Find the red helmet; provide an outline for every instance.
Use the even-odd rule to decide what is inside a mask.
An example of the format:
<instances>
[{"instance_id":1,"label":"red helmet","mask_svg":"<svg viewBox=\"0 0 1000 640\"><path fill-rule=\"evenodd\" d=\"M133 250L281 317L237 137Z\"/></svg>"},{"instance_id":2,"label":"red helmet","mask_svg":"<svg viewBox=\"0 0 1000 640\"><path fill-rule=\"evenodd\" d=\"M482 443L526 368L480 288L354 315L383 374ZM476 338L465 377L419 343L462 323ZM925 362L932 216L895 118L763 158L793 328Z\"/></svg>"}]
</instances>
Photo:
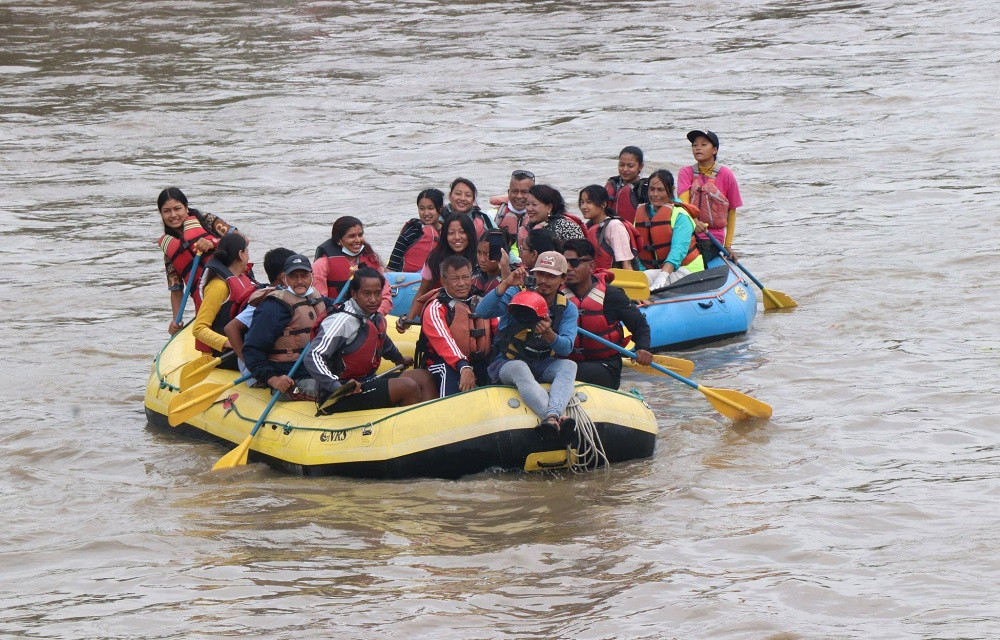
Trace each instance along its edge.
<instances>
[{"instance_id":1,"label":"red helmet","mask_svg":"<svg viewBox=\"0 0 1000 640\"><path fill-rule=\"evenodd\" d=\"M512 298L508 305L508 312L518 323L529 326L532 326L545 317L549 315L548 305L543 296L534 291L521 291Z\"/></svg>"}]
</instances>

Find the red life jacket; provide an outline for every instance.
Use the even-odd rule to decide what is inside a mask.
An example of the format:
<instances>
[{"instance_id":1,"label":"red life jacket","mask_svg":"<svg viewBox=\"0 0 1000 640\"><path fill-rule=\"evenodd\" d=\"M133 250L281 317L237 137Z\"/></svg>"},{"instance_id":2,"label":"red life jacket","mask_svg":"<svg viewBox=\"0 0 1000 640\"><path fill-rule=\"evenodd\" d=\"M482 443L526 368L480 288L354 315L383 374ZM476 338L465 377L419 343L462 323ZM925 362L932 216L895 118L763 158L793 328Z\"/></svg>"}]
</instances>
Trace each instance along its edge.
<instances>
[{"instance_id":1,"label":"red life jacket","mask_svg":"<svg viewBox=\"0 0 1000 640\"><path fill-rule=\"evenodd\" d=\"M193 246L196 241L206 237L214 240L214 236L202 226L197 217L190 215L184 219L181 235L182 239L168 234L162 235L158 242L161 249L180 276L186 282L188 278L191 265L196 254ZM201 297L200 284L206 261L202 261L199 265L191 291L196 310L201 306Z\"/></svg>"},{"instance_id":2,"label":"red life jacket","mask_svg":"<svg viewBox=\"0 0 1000 640\"><path fill-rule=\"evenodd\" d=\"M291 313L291 319L281 335L276 340L267 357L268 361L281 362L294 362L309 342L317 326L326 316L324 298L315 292L305 297L298 296L286 289L275 289L266 296L274 299L285 305Z\"/></svg>"},{"instance_id":3,"label":"red life jacket","mask_svg":"<svg viewBox=\"0 0 1000 640\"><path fill-rule=\"evenodd\" d=\"M601 278L595 278L597 282L582 300L569 290L566 298L579 308L578 325L582 328L609 341L624 346L628 343L624 331L620 323L609 323L603 312L607 283ZM618 356L618 352L591 339L578 334L569 358L578 362L590 360L602 360Z\"/></svg>"},{"instance_id":4,"label":"red life jacket","mask_svg":"<svg viewBox=\"0 0 1000 640\"><path fill-rule=\"evenodd\" d=\"M419 272L424 265L432 249L437 245L440 235L440 231L432 225L422 225L422 235L405 252L403 258L403 266L402 271L407 272Z\"/></svg>"},{"instance_id":5,"label":"red life jacket","mask_svg":"<svg viewBox=\"0 0 1000 640\"><path fill-rule=\"evenodd\" d=\"M234 305L238 307L240 303L247 300L258 288L257 284L249 277L249 270L237 276L225 265L214 257L206 263L206 268L225 280L229 291L229 295L220 308L211 324L211 328L214 332L224 335L226 326L233 316L232 312ZM196 349L205 353L217 353L208 345L196 339L195 344Z\"/></svg>"},{"instance_id":6,"label":"red life jacket","mask_svg":"<svg viewBox=\"0 0 1000 640\"><path fill-rule=\"evenodd\" d=\"M642 199L635 189L642 185L645 178L634 183L625 183L620 176L613 176L608 179L605 187L610 199L610 205L616 216L630 223L634 220L637 208Z\"/></svg>"},{"instance_id":7,"label":"red life jacket","mask_svg":"<svg viewBox=\"0 0 1000 640\"><path fill-rule=\"evenodd\" d=\"M323 259L327 260L327 297L337 298L342 287L349 281L353 274L352 267L369 266L380 272L384 271L377 259L370 255L363 253L356 256L351 256L345 253L342 248L334 242L332 238L326 241L317 248L315 257L316 261Z\"/></svg>"},{"instance_id":8,"label":"red life jacket","mask_svg":"<svg viewBox=\"0 0 1000 640\"><path fill-rule=\"evenodd\" d=\"M691 213L692 217L708 224L709 228L721 229L727 226L729 206L728 198L721 192L716 183L716 177L722 165L714 165L708 176L702 175L696 163L692 168L692 181L689 191L689 202L698 208L699 214Z\"/></svg>"},{"instance_id":9,"label":"red life jacket","mask_svg":"<svg viewBox=\"0 0 1000 640\"><path fill-rule=\"evenodd\" d=\"M637 210L635 222L635 228L640 239L638 255L641 262L647 268L661 268L669 253L673 229L670 223L674 206L682 207L693 218L698 217L698 208L688 203L674 202L669 205L665 205L659 208L654 215L650 218L651 204L646 203ZM692 238L687 253L680 266L687 265L699 256L695 234L692 234Z\"/></svg>"},{"instance_id":10,"label":"red life jacket","mask_svg":"<svg viewBox=\"0 0 1000 640\"><path fill-rule=\"evenodd\" d=\"M630 247L633 253L633 258L629 262L634 269L638 269L638 262L635 257L638 252L637 248L641 240L634 226L629 222L608 216L603 223L590 225L587 230L587 239L595 248L595 269L611 269L614 264L614 253L607 236L608 227L615 219L623 224L629 236Z\"/></svg>"},{"instance_id":11,"label":"red life jacket","mask_svg":"<svg viewBox=\"0 0 1000 640\"><path fill-rule=\"evenodd\" d=\"M341 380L357 379L362 380L370 376L378 369L387 335L387 324L385 318L380 314L375 314L375 320L343 310L360 319L362 324L355 339L345 346L340 354L344 370L337 374Z\"/></svg>"},{"instance_id":12,"label":"red life jacket","mask_svg":"<svg viewBox=\"0 0 1000 640\"><path fill-rule=\"evenodd\" d=\"M509 203L504 203L499 208L495 218L496 227L506 229L512 238L516 238L521 228L527 224L528 217L526 213L521 214L517 214L510 210Z\"/></svg>"}]
</instances>

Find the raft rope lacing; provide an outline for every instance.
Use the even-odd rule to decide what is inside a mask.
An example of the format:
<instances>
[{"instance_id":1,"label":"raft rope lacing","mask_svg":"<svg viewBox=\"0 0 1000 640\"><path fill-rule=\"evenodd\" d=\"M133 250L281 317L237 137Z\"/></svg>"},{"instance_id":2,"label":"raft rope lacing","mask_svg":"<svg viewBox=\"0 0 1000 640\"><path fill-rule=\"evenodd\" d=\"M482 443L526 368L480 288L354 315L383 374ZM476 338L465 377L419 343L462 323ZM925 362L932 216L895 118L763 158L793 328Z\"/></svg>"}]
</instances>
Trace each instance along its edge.
<instances>
[{"instance_id":1,"label":"raft rope lacing","mask_svg":"<svg viewBox=\"0 0 1000 640\"><path fill-rule=\"evenodd\" d=\"M575 448L577 453L570 457L570 469L575 472L595 470L603 464L608 469L610 465L596 426L581 405L578 394L574 394L567 408L567 414L576 421L577 443Z\"/></svg>"}]
</instances>

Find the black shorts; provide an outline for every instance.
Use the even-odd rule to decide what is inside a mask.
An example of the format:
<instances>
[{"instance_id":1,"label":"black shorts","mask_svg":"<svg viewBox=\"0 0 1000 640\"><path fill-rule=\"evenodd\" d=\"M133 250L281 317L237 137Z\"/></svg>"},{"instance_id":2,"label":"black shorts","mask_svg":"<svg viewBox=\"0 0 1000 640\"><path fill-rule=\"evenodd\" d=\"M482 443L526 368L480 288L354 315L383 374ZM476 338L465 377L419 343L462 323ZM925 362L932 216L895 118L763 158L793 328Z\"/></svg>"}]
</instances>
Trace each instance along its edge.
<instances>
[{"instance_id":1,"label":"black shorts","mask_svg":"<svg viewBox=\"0 0 1000 640\"><path fill-rule=\"evenodd\" d=\"M388 377L374 379L362 384L360 392L344 397L329 408L326 414L372 409L387 408L393 406L390 398Z\"/></svg>"},{"instance_id":2,"label":"black shorts","mask_svg":"<svg viewBox=\"0 0 1000 640\"><path fill-rule=\"evenodd\" d=\"M593 384L616 390L620 388L622 368L622 360L619 356L603 360L578 362L576 380L582 382Z\"/></svg>"},{"instance_id":3,"label":"black shorts","mask_svg":"<svg viewBox=\"0 0 1000 640\"><path fill-rule=\"evenodd\" d=\"M433 357L428 357L426 369L432 374L438 387L439 397L445 397L459 392L460 372L440 359ZM473 366L477 387L485 386L491 383L487 371L487 361Z\"/></svg>"}]
</instances>

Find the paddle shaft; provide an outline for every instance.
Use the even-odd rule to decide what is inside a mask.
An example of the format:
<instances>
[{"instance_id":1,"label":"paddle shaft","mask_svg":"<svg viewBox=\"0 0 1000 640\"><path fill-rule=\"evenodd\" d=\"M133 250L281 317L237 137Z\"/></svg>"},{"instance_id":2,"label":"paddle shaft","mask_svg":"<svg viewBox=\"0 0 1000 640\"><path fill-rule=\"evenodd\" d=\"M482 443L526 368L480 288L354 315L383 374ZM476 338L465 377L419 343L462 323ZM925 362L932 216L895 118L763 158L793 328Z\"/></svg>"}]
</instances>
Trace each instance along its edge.
<instances>
[{"instance_id":1,"label":"paddle shaft","mask_svg":"<svg viewBox=\"0 0 1000 640\"><path fill-rule=\"evenodd\" d=\"M181 324L187 300L191 292L198 269L201 258L201 253L196 253L191 265L191 271L187 281L175 321L177 325Z\"/></svg>"},{"instance_id":2,"label":"paddle shaft","mask_svg":"<svg viewBox=\"0 0 1000 640\"><path fill-rule=\"evenodd\" d=\"M595 334L578 327L578 333L618 351L623 355L633 359L636 359L636 354L615 343L606 340ZM649 366L694 388L699 390L699 385L691 380L672 371L653 361Z\"/></svg>"}]
</instances>

